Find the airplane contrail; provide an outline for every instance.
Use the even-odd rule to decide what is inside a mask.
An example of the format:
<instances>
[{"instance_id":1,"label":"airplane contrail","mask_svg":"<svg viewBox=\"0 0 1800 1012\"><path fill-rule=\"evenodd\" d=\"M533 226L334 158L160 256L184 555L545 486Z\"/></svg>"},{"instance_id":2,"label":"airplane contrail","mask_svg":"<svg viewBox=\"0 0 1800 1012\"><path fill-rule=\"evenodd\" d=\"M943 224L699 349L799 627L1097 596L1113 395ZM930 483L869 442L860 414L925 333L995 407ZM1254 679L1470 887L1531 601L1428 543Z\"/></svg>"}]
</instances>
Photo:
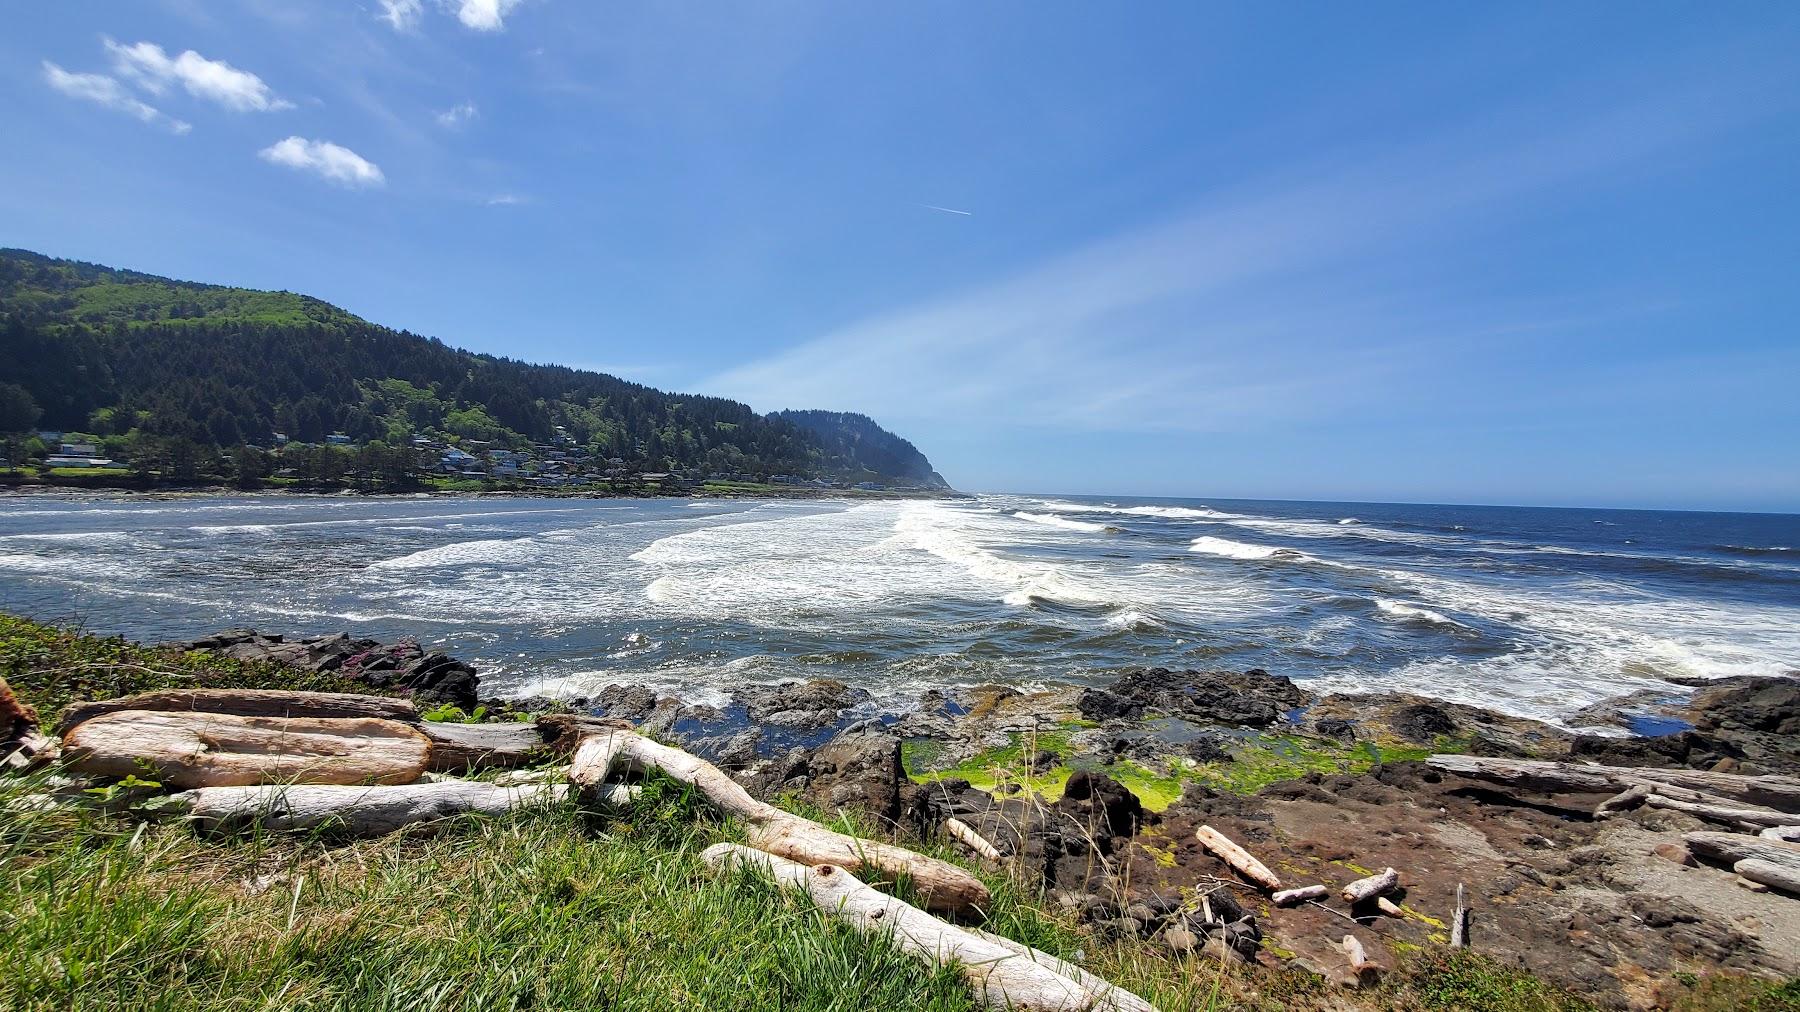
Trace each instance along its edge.
<instances>
[{"instance_id":1,"label":"airplane contrail","mask_svg":"<svg viewBox=\"0 0 1800 1012\"><path fill-rule=\"evenodd\" d=\"M919 204L918 206L925 208L958 215L971 216L973 212L926 204Z\"/></svg>"}]
</instances>

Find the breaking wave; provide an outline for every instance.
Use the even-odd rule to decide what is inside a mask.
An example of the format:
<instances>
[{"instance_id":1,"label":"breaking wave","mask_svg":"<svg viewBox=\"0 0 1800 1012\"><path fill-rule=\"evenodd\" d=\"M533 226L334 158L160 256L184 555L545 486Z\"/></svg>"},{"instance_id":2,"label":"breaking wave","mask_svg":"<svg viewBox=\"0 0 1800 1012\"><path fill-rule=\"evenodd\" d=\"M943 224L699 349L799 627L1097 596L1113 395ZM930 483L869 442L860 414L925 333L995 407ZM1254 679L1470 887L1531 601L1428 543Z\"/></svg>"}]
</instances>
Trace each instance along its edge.
<instances>
[{"instance_id":1,"label":"breaking wave","mask_svg":"<svg viewBox=\"0 0 1800 1012\"><path fill-rule=\"evenodd\" d=\"M1108 528L1105 524L1076 520L1051 514L1041 514L1021 511L1011 514L1016 518L1048 526L1091 533L1104 533Z\"/></svg>"},{"instance_id":2,"label":"breaking wave","mask_svg":"<svg viewBox=\"0 0 1800 1012\"><path fill-rule=\"evenodd\" d=\"M1227 558L1250 561L1261 560L1280 560L1301 561L1310 559L1308 555L1292 549L1244 543L1212 536L1202 536L1191 542L1188 551Z\"/></svg>"}]
</instances>

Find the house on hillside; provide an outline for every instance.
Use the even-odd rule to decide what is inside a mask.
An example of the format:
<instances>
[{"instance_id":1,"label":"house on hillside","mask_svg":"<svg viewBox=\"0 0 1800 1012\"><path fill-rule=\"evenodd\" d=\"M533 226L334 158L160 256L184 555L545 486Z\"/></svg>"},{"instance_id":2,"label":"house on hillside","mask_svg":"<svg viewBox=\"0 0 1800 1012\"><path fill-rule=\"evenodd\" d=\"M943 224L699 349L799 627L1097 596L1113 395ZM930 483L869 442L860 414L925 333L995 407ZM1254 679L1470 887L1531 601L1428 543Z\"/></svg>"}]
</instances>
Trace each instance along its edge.
<instances>
[{"instance_id":1,"label":"house on hillside","mask_svg":"<svg viewBox=\"0 0 1800 1012\"><path fill-rule=\"evenodd\" d=\"M474 467L477 461L476 457L457 447L452 447L445 450L440 458L440 469L449 473L459 473Z\"/></svg>"}]
</instances>

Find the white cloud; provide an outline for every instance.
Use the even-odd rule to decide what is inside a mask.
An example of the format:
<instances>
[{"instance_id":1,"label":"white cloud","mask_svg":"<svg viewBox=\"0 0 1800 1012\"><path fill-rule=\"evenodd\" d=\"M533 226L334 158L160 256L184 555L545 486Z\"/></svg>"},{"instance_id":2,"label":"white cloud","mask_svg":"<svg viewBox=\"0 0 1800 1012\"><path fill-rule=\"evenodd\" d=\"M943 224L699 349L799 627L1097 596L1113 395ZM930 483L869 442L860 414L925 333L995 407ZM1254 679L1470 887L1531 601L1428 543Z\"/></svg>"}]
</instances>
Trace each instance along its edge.
<instances>
[{"instance_id":1,"label":"white cloud","mask_svg":"<svg viewBox=\"0 0 1800 1012\"><path fill-rule=\"evenodd\" d=\"M127 113L143 122L162 125L176 134L186 134L191 128L190 124L167 116L154 107L139 100L114 78L100 74L70 72L49 61L43 61L46 82L54 89L63 94Z\"/></svg>"},{"instance_id":2,"label":"white cloud","mask_svg":"<svg viewBox=\"0 0 1800 1012\"><path fill-rule=\"evenodd\" d=\"M527 198L515 194L503 193L491 197L485 202L489 206L510 206L519 205L527 202Z\"/></svg>"},{"instance_id":3,"label":"white cloud","mask_svg":"<svg viewBox=\"0 0 1800 1012\"><path fill-rule=\"evenodd\" d=\"M437 114L436 118L438 123L445 128L455 128L479 116L479 111L473 102L463 102Z\"/></svg>"},{"instance_id":4,"label":"white cloud","mask_svg":"<svg viewBox=\"0 0 1800 1012\"><path fill-rule=\"evenodd\" d=\"M385 185L385 178L379 167L349 149L330 142L291 136L259 152L259 156L270 163L315 173L332 182L351 187L377 187Z\"/></svg>"},{"instance_id":5,"label":"white cloud","mask_svg":"<svg viewBox=\"0 0 1800 1012\"><path fill-rule=\"evenodd\" d=\"M254 73L238 69L221 60L209 60L190 49L172 58L157 44L146 42L124 45L106 37L104 45L113 58L115 70L153 94L163 94L171 83L180 83L189 94L224 106L235 111L275 111L294 107L292 103L275 97L266 83Z\"/></svg>"},{"instance_id":6,"label":"white cloud","mask_svg":"<svg viewBox=\"0 0 1800 1012\"><path fill-rule=\"evenodd\" d=\"M446 12L454 13L463 26L475 31L496 32L503 30L505 20L524 0L437 0L437 6ZM416 28L422 20L424 8L423 0L380 0L381 12L378 16L398 31L409 31Z\"/></svg>"},{"instance_id":7,"label":"white cloud","mask_svg":"<svg viewBox=\"0 0 1800 1012\"><path fill-rule=\"evenodd\" d=\"M456 9L457 17L464 26L477 31L498 31L504 29L503 19L523 1L521 0L456 0Z\"/></svg>"},{"instance_id":8,"label":"white cloud","mask_svg":"<svg viewBox=\"0 0 1800 1012\"><path fill-rule=\"evenodd\" d=\"M422 0L380 0L382 11L380 18L386 21L397 31L406 31L416 27L422 16Z\"/></svg>"}]
</instances>

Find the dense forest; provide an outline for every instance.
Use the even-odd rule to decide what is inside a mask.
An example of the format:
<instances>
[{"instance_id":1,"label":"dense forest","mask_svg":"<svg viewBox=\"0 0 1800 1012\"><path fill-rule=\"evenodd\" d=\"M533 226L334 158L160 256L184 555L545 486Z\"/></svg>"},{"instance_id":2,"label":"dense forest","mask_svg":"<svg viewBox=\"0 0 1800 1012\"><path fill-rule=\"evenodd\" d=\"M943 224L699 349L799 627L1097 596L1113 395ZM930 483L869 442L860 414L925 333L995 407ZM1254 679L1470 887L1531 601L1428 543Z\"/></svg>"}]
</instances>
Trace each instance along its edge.
<instances>
[{"instance_id":1,"label":"dense forest","mask_svg":"<svg viewBox=\"0 0 1800 1012\"><path fill-rule=\"evenodd\" d=\"M190 283L15 250L0 250L0 432L36 427L93 434L128 455L219 457L239 447L269 448L278 432L295 444L318 444L339 433L355 444L406 448L415 437L523 449L552 443L575 447L633 470L942 484L923 454L862 416L807 411L762 416L744 404L720 398L667 393L604 374L467 352L429 338L372 324L330 304L305 296Z\"/></svg>"}]
</instances>

